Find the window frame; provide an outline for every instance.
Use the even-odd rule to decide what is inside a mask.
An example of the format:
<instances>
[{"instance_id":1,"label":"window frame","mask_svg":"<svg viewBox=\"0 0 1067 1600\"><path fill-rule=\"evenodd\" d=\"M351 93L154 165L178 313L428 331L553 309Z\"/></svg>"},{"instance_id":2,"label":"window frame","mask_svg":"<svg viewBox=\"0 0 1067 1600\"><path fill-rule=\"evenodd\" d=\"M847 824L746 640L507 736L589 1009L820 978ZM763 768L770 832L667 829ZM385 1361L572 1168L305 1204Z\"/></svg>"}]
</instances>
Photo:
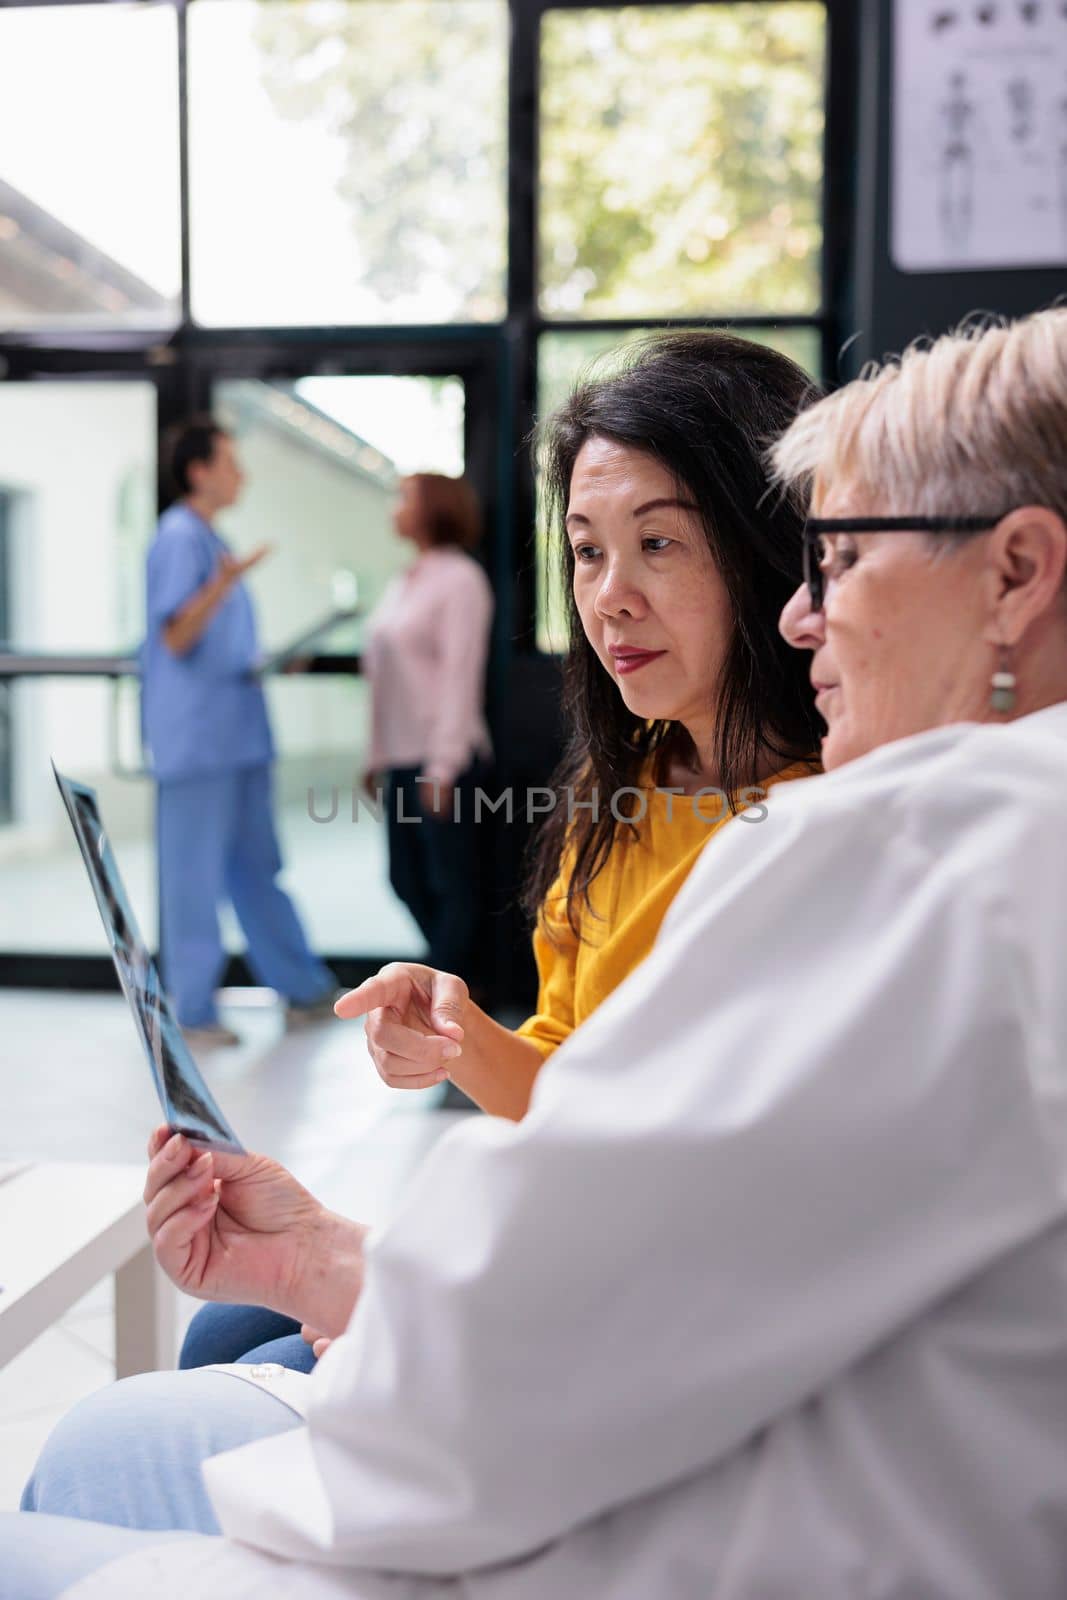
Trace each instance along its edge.
<instances>
[{"instance_id":1,"label":"window frame","mask_svg":"<svg viewBox=\"0 0 1067 1600\"><path fill-rule=\"evenodd\" d=\"M463 346L477 368L488 343L496 343L498 439L494 454L497 543L511 550L513 569L495 572L509 601L509 637L516 649L535 650L536 580L533 568L534 482L526 444L537 418L537 349L541 333L652 330L677 324L677 318L545 318L539 309L537 276L538 246L537 204L540 26L547 11L622 8L626 0L508 0L511 28L508 68L506 314L500 323L400 326L205 328L191 316L189 213L188 15L199 0L0 0L2 9L113 4L171 5L177 16L181 265L181 315L177 328L76 330L59 325L0 333L0 379L57 376L88 372L151 376L160 384L160 426L206 401L212 374L231 375L229 359L270 361L271 356L301 350L315 363L358 356L375 364L365 370L430 370L443 343L456 355ZM685 316L688 326L747 328L810 327L819 335L823 381L835 380L850 281L849 193L851 188L858 22L853 0L822 0L827 14L826 105L824 141L822 289L819 308L807 315ZM676 6L686 0L628 0L647 7ZM734 0L699 0L709 4L731 4Z\"/></svg>"},{"instance_id":2,"label":"window frame","mask_svg":"<svg viewBox=\"0 0 1067 1600\"><path fill-rule=\"evenodd\" d=\"M528 442L538 414L538 342L543 333L650 330L678 324L678 318L579 319L545 318L539 309L537 207L540 27L546 11L591 8L591 0L508 0L511 23L508 63L506 311L502 322L471 325L209 328L195 324L190 313L188 15L199 0L0 0L0 9L115 4L170 4L177 16L179 187L182 284L178 326L153 329L42 327L0 333L0 381L46 381L51 378L148 378L157 385L159 430L191 412L207 408L217 379L303 375L322 372L459 374L467 387L466 440L468 470L487 507L487 563L498 600L489 676L490 718L499 755L506 757L508 686L516 657L536 657L535 483ZM826 13L826 108L823 148L822 303L810 315L685 316L686 326L746 328L811 327L819 334L823 381L834 382L847 325L855 244L851 216L858 107L859 15L854 0L822 0ZM109 961L0 953L0 983L111 988ZM630 4L676 6L686 0L594 0L595 9L612 10ZM496 984L507 995L514 952L502 950ZM699 0L709 4L731 4L734 0Z\"/></svg>"},{"instance_id":3,"label":"window frame","mask_svg":"<svg viewBox=\"0 0 1067 1600\"><path fill-rule=\"evenodd\" d=\"M512 42L509 100L508 320L515 357L513 409L516 439L528 440L536 424L538 408L538 342L543 333L655 330L679 325L679 317L547 319L540 310L538 291L539 243L537 205L541 19L550 10L622 9L625 4L676 7L686 0L511 0ZM844 336L846 298L851 284L847 260L851 244L848 200L856 109L854 84L858 47L858 20L853 0L823 0L826 17L826 102L823 139L823 232L820 306L813 313L797 315L684 316L685 326L734 329L811 328L819 335L822 381L831 383L837 376L837 360ZM519 527L527 529L526 558L516 576L516 610L522 648L536 650L537 573L534 569L535 482L528 450L517 457L514 497ZM730 4L733 0L696 0L700 3ZM773 4L776 0L752 0L757 4Z\"/></svg>"}]
</instances>

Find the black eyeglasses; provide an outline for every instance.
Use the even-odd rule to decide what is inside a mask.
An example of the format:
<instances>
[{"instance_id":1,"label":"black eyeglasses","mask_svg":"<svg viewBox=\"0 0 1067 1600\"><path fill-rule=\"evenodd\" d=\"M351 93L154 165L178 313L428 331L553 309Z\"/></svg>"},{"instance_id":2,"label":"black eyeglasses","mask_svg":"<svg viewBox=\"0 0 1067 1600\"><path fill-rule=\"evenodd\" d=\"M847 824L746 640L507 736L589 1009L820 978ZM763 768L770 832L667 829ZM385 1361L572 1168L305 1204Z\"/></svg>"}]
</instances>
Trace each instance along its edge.
<instances>
[{"instance_id":1,"label":"black eyeglasses","mask_svg":"<svg viewBox=\"0 0 1067 1600\"><path fill-rule=\"evenodd\" d=\"M812 611L822 611L825 599L825 576L821 565L823 536L829 534L887 532L952 532L964 534L989 531L1009 513L1003 512L993 517L914 516L835 518L809 518L805 525L803 539L803 576L808 590Z\"/></svg>"}]
</instances>

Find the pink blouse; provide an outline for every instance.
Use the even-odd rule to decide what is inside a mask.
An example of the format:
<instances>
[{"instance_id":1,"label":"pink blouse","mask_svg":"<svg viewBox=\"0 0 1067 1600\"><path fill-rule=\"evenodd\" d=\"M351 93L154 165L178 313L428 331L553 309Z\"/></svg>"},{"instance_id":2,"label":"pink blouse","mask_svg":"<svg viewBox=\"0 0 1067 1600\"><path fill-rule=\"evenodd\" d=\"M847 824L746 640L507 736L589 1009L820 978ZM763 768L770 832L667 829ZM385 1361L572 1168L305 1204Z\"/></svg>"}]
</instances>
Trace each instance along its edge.
<instances>
[{"instance_id":1,"label":"pink blouse","mask_svg":"<svg viewBox=\"0 0 1067 1600\"><path fill-rule=\"evenodd\" d=\"M372 687L371 739L367 765L371 771L416 766L430 779L450 784L463 772L475 754L489 755L491 748L483 711L485 669L494 600L489 582L479 563L453 545L425 550L405 574L391 581L369 621L362 668Z\"/></svg>"}]
</instances>

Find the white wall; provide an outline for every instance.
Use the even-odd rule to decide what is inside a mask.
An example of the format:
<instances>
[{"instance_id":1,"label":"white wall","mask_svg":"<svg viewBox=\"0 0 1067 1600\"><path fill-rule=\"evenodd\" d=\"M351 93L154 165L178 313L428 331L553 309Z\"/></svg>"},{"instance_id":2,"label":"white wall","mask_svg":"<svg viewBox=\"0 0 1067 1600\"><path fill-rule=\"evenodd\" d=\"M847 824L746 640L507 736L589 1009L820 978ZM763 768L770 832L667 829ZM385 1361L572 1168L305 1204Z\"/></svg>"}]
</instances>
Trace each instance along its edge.
<instances>
[{"instance_id":1,"label":"white wall","mask_svg":"<svg viewBox=\"0 0 1067 1600\"><path fill-rule=\"evenodd\" d=\"M122 653L137 643L143 624L139 571L153 520L155 485L156 411L154 387L148 383L52 382L0 384L0 484L16 493L12 534L12 642L20 647L63 652ZM61 821L48 756L92 782L100 781L108 766L109 689L99 684L54 681L22 684L15 692L15 832L23 848L48 840ZM114 804L129 824L144 817L146 803L137 786L124 785Z\"/></svg>"}]
</instances>

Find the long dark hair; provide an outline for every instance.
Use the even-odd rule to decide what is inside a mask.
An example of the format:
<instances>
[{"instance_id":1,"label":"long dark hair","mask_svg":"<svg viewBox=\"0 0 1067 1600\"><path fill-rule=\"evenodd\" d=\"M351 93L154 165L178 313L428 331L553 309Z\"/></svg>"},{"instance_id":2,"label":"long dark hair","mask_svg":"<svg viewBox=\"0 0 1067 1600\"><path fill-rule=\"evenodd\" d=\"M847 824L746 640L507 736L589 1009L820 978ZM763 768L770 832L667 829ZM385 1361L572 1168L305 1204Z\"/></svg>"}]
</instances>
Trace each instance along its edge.
<instances>
[{"instance_id":1,"label":"long dark hair","mask_svg":"<svg viewBox=\"0 0 1067 1600\"><path fill-rule=\"evenodd\" d=\"M617 821L607 802L620 789L634 787L651 759L659 783L674 760L697 762L697 751L682 724L642 719L630 711L585 636L573 596L574 555L563 528L573 469L582 444L596 436L645 452L671 471L685 497L699 505L705 535L732 604L733 628L717 689L716 753L721 785L735 811L739 791L758 782L760 763L770 753L784 765L811 758L819 746L820 729L808 676L808 658L785 643L778 630L779 613L801 579L802 511L796 497L769 489L765 450L819 390L798 365L778 352L722 332L705 331L657 335L637 345L620 372L583 382L540 429L537 447L551 528L549 561L557 568L567 613L569 645L563 664L563 710L570 733L566 753L551 782L558 799L533 845L523 904L536 918L559 870L565 847L574 852L565 910L575 934L593 881L604 866L619 826L637 830L636 820ZM599 816L575 803L591 800L595 790L601 801ZM561 790L574 796L570 807L561 804Z\"/></svg>"}]
</instances>

